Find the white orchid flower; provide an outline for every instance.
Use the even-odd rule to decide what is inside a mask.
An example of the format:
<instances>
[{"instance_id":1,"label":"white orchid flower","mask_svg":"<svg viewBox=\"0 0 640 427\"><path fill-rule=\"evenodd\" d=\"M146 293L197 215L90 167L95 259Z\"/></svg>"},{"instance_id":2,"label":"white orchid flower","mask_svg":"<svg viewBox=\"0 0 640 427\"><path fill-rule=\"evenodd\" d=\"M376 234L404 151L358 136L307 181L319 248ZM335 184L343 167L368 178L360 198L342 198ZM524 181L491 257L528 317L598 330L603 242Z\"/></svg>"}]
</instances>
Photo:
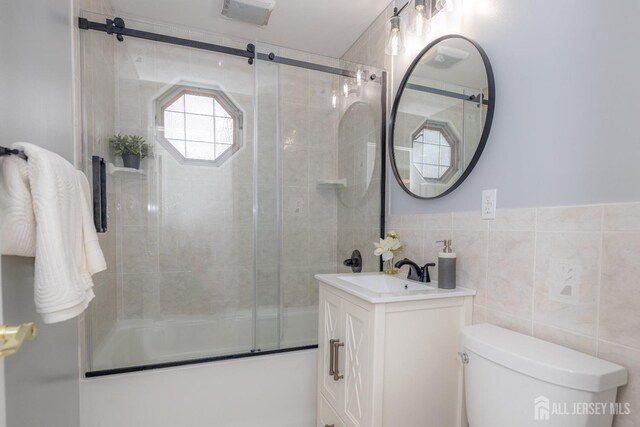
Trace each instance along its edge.
<instances>
[{"instance_id":1,"label":"white orchid flower","mask_svg":"<svg viewBox=\"0 0 640 427\"><path fill-rule=\"evenodd\" d=\"M389 231L385 239L380 239L379 242L373 244L376 248L374 251L374 255L382 257L383 261L388 261L392 259L395 255L402 247L402 246L395 233L396 232Z\"/></svg>"},{"instance_id":2,"label":"white orchid flower","mask_svg":"<svg viewBox=\"0 0 640 427\"><path fill-rule=\"evenodd\" d=\"M395 251L399 250L402 246L400 242L397 238L393 238L389 240L389 246L390 250Z\"/></svg>"}]
</instances>

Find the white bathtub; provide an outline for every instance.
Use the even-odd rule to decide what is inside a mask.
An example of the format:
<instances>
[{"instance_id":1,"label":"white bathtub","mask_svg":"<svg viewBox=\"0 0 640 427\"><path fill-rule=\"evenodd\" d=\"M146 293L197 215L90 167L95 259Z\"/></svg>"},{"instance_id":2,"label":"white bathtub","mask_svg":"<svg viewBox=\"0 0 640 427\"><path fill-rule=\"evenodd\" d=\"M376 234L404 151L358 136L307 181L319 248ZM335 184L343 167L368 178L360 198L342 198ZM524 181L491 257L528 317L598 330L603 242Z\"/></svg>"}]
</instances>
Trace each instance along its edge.
<instances>
[{"instance_id":1,"label":"white bathtub","mask_svg":"<svg viewBox=\"0 0 640 427\"><path fill-rule=\"evenodd\" d=\"M225 360L167 368L82 379L80 385L81 409L81 427L304 427L315 427L316 420L317 349L312 349L229 360ZM206 357L249 349L251 342L251 317L248 312L232 316L175 317L153 322L126 321L114 329L96 355L103 369ZM282 347L297 347L317 343L317 306L288 309L282 315ZM275 344L279 320L275 310L266 310L260 314L257 326L272 334L263 333L263 344Z\"/></svg>"},{"instance_id":2,"label":"white bathtub","mask_svg":"<svg viewBox=\"0 0 640 427\"><path fill-rule=\"evenodd\" d=\"M154 320L130 320L120 321L96 350L89 368L92 371L197 359L249 352L253 348L252 311L246 310L240 312L207 316L176 316ZM256 324L257 338L257 348L264 351L282 348L300 347L317 344L317 329L318 310L317 306L284 308L281 320L275 308L260 310ZM278 333L281 338L278 343Z\"/></svg>"},{"instance_id":3,"label":"white bathtub","mask_svg":"<svg viewBox=\"0 0 640 427\"><path fill-rule=\"evenodd\" d=\"M291 352L148 371L84 379L80 383L81 427L316 427L317 349Z\"/></svg>"}]
</instances>

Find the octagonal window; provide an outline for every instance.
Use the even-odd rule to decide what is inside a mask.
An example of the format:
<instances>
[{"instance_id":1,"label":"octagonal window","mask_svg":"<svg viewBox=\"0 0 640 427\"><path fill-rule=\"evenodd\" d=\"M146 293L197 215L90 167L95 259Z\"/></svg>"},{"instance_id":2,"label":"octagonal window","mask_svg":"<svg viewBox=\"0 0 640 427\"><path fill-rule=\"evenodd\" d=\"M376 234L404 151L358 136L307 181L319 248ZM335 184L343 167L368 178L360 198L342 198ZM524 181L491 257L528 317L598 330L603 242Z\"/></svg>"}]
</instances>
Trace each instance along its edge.
<instances>
[{"instance_id":1,"label":"octagonal window","mask_svg":"<svg viewBox=\"0 0 640 427\"><path fill-rule=\"evenodd\" d=\"M428 120L412 135L412 161L413 165L424 179L431 182L447 182L450 177L456 172L457 168L456 163L459 140L451 130L448 123Z\"/></svg>"},{"instance_id":2,"label":"octagonal window","mask_svg":"<svg viewBox=\"0 0 640 427\"><path fill-rule=\"evenodd\" d=\"M176 86L159 98L157 102L158 117L160 128L160 143L182 163L209 164L218 165L222 163L240 148L241 142L242 120L242 112L221 89L199 88L187 86Z\"/></svg>"}]
</instances>

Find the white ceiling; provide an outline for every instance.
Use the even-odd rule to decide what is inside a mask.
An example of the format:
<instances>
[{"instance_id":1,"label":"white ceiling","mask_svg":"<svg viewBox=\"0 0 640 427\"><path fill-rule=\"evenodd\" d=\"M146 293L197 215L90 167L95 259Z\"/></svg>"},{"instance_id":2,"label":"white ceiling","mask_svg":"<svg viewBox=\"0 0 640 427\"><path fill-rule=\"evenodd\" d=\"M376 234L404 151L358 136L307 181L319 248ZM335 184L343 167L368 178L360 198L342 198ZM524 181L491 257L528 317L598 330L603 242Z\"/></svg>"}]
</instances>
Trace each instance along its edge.
<instances>
[{"instance_id":1,"label":"white ceiling","mask_svg":"<svg viewBox=\"0 0 640 427\"><path fill-rule=\"evenodd\" d=\"M223 0L110 0L116 14L131 15L148 20L174 24L200 30L224 34L252 41L258 41L332 57L341 57L390 2L389 0L277 0L267 28L262 28L236 21L229 20L221 15Z\"/></svg>"}]
</instances>

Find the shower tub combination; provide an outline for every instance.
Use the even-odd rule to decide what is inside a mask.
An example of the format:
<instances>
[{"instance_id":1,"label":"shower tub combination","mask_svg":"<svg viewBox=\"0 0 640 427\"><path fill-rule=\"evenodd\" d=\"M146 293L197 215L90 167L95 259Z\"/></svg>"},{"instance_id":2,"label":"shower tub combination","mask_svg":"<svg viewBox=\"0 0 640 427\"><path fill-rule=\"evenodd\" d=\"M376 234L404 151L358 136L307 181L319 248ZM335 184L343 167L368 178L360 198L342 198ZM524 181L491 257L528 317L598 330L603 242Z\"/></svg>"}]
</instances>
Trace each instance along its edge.
<instances>
[{"instance_id":1,"label":"shower tub combination","mask_svg":"<svg viewBox=\"0 0 640 427\"><path fill-rule=\"evenodd\" d=\"M386 73L378 68L262 44L125 18L123 22L113 17L82 11L80 21L84 162L90 177L93 155L107 162L108 227L99 237L109 269L95 277L96 300L91 304L85 323L82 421L84 426L153 425L315 426L315 368L318 326L318 286L313 274L341 272L343 260L357 247L362 251L365 271L378 270L379 262L368 249L383 231L384 134ZM151 153L137 169L125 167L108 142L116 134L148 142Z\"/></svg>"}]
</instances>

